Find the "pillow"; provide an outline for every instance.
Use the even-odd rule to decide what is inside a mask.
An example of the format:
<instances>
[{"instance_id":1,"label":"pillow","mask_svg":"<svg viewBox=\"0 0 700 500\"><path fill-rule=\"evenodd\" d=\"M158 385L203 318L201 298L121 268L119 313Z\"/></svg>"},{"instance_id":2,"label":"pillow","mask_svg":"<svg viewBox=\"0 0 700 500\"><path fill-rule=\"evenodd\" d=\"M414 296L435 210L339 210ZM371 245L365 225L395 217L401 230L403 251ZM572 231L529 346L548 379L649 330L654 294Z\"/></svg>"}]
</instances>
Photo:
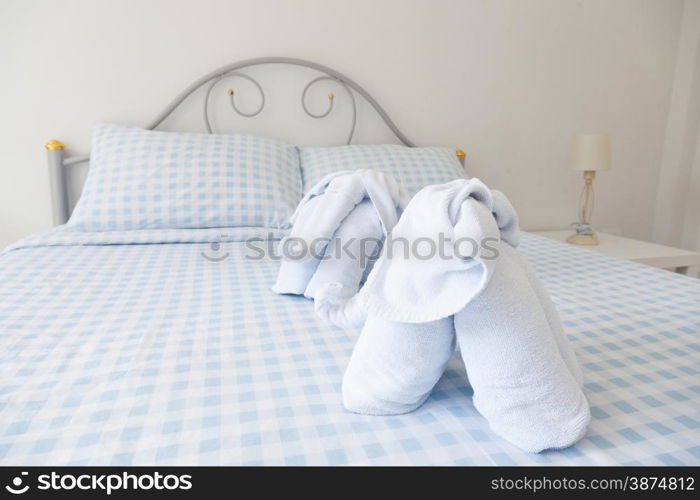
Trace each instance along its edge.
<instances>
[{"instance_id":1,"label":"pillow","mask_svg":"<svg viewBox=\"0 0 700 500\"><path fill-rule=\"evenodd\" d=\"M327 174L340 170L372 169L391 174L397 179L411 196L427 185L445 183L465 176L465 171L457 157L454 149L433 147L415 148L397 145L349 145L336 147L301 148L301 161L303 184L303 192L306 193Z\"/></svg>"},{"instance_id":2,"label":"pillow","mask_svg":"<svg viewBox=\"0 0 700 500\"><path fill-rule=\"evenodd\" d=\"M67 226L82 231L98 231L175 228L200 228L254 226L280 228L288 226L288 220L301 198L301 178L298 153L295 147L275 140L247 135L224 135L151 131L112 125L100 124L94 128L89 172L83 191Z\"/></svg>"}]
</instances>

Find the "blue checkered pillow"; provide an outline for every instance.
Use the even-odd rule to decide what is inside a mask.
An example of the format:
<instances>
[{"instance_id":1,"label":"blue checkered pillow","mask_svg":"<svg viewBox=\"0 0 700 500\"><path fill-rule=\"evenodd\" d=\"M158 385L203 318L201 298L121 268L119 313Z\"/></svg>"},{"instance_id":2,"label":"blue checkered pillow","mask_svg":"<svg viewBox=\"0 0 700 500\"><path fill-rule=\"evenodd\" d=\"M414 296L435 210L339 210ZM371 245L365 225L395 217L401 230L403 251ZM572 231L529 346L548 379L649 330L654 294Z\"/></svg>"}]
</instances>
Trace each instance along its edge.
<instances>
[{"instance_id":1,"label":"blue checkered pillow","mask_svg":"<svg viewBox=\"0 0 700 500\"><path fill-rule=\"evenodd\" d=\"M101 124L94 128L89 174L81 197L67 225L72 228L84 231L130 230L137 229L236 227L242 226L285 227L301 196L301 181L298 152L295 147L275 140L247 135L224 135L146 131L141 129Z\"/></svg>"},{"instance_id":2,"label":"blue checkered pillow","mask_svg":"<svg viewBox=\"0 0 700 500\"><path fill-rule=\"evenodd\" d=\"M427 185L438 184L465 177L465 171L456 156L454 149L433 147L419 148L412 148L396 145L348 145L348 146L301 149L301 162L304 194L327 174L340 170L371 169L382 171L393 175L403 186L411 196Z\"/></svg>"}]
</instances>

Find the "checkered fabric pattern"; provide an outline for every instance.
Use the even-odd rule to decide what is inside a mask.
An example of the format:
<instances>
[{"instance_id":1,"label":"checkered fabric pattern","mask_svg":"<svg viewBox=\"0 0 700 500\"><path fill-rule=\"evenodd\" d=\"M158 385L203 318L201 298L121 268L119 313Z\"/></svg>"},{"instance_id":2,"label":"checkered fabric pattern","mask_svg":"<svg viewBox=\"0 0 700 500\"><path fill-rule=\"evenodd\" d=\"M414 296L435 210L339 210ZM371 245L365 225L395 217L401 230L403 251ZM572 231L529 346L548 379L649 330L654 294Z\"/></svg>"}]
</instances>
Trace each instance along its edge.
<instances>
[{"instance_id":1,"label":"checkered fabric pattern","mask_svg":"<svg viewBox=\"0 0 700 500\"><path fill-rule=\"evenodd\" d=\"M444 183L466 176L465 171L456 156L454 149L433 147L413 148L397 145L350 145L346 146L317 148L301 148L301 163L304 194L329 173L341 170L372 169L393 175L412 196L425 186Z\"/></svg>"},{"instance_id":2,"label":"checkered fabric pattern","mask_svg":"<svg viewBox=\"0 0 700 500\"><path fill-rule=\"evenodd\" d=\"M266 234L254 231L193 233L131 232L141 244L129 245L128 233L60 236L61 230L27 241L0 256L0 465L332 464L587 465L606 464L653 465L700 464L700 281L633 263L617 260L526 234L522 246L552 294L582 366L593 417L587 437L571 448L534 455L525 453L496 436L474 408L462 363L455 356L426 404L413 413L383 418L346 413L341 405L341 378L359 331L331 328L317 320L310 300L271 293L279 262L272 259L250 260L267 241L255 240L254 247L239 240Z\"/></svg>"},{"instance_id":3,"label":"checkered fabric pattern","mask_svg":"<svg viewBox=\"0 0 700 500\"><path fill-rule=\"evenodd\" d=\"M246 135L222 135L149 131L112 125L97 125L93 133L90 169L83 193L68 224L73 229L83 231L102 231L169 228L201 228L247 226L285 227L301 197L301 182L298 153L295 147L270 139Z\"/></svg>"}]
</instances>

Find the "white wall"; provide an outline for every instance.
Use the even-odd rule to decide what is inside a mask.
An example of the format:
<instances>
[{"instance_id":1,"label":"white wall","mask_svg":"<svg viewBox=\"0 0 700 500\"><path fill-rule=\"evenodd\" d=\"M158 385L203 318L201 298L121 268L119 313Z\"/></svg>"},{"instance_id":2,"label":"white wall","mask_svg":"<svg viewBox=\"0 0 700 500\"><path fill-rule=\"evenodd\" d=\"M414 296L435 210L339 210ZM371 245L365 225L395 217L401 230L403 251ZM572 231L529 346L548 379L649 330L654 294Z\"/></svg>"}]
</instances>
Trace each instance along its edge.
<instances>
[{"instance_id":1,"label":"white wall","mask_svg":"<svg viewBox=\"0 0 700 500\"><path fill-rule=\"evenodd\" d=\"M685 0L683 12L680 37L671 97L669 114L659 180L653 231L654 240L665 244L693 249L700 249L700 0Z\"/></svg>"},{"instance_id":2,"label":"white wall","mask_svg":"<svg viewBox=\"0 0 700 500\"><path fill-rule=\"evenodd\" d=\"M367 87L384 106L407 135L420 144L459 146L469 151L469 166L474 174L509 194L528 229L562 228L574 220L581 178L566 168L571 138L580 131L596 131L611 133L614 143L614 170L598 175L595 223L599 228L620 227L625 234L642 238L651 237L657 183L683 5L680 0L391 0L121 1L69 0L57 1L3 0L0 4L0 138L0 246L50 226L47 172L42 145L50 138L61 138L73 152L87 152L91 125L99 120L144 125L181 89L202 74L234 60L264 55L284 55L311 59L337 68Z\"/></svg>"}]
</instances>

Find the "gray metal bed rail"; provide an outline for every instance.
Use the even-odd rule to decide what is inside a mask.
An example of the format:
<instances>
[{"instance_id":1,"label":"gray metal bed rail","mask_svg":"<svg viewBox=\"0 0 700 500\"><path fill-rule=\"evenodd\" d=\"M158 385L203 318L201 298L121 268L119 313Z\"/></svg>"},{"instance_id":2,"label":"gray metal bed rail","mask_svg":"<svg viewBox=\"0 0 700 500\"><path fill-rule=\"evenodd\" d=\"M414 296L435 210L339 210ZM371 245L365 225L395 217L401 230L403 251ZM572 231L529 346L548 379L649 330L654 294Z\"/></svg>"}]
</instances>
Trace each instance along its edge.
<instances>
[{"instance_id":1,"label":"gray metal bed rail","mask_svg":"<svg viewBox=\"0 0 700 500\"><path fill-rule=\"evenodd\" d=\"M201 88L207 86L203 106L203 118L207 132L214 133L209 114L210 101L215 87L225 79L231 77L243 78L253 84L260 95L260 106L253 112L244 112L236 105L234 89L228 89L229 102L234 112L243 117L251 118L258 115L263 111L266 102L264 89L258 81L241 70L255 66L277 64L299 66L318 71L321 75L311 80L304 88L301 94L301 107L308 116L317 119L322 119L329 115L334 108L335 94L328 93L328 108L323 113L312 113L306 105L306 97L310 88L321 81L332 81L341 85L347 94L351 104L351 121L346 143L351 144L356 129L357 121L357 109L355 94L361 97L371 106L400 142L409 147L416 147L398 128L378 102L361 86L345 75L329 67L307 60L285 57L264 57L244 60L222 67L198 79L181 92L162 112L145 127L148 130L155 130L185 101ZM47 151L52 201L53 223L57 225L65 223L68 219L72 210L69 197L66 168L89 161L89 156L66 156L64 143L54 138L45 145ZM455 153L463 165L466 154L460 148Z\"/></svg>"}]
</instances>

